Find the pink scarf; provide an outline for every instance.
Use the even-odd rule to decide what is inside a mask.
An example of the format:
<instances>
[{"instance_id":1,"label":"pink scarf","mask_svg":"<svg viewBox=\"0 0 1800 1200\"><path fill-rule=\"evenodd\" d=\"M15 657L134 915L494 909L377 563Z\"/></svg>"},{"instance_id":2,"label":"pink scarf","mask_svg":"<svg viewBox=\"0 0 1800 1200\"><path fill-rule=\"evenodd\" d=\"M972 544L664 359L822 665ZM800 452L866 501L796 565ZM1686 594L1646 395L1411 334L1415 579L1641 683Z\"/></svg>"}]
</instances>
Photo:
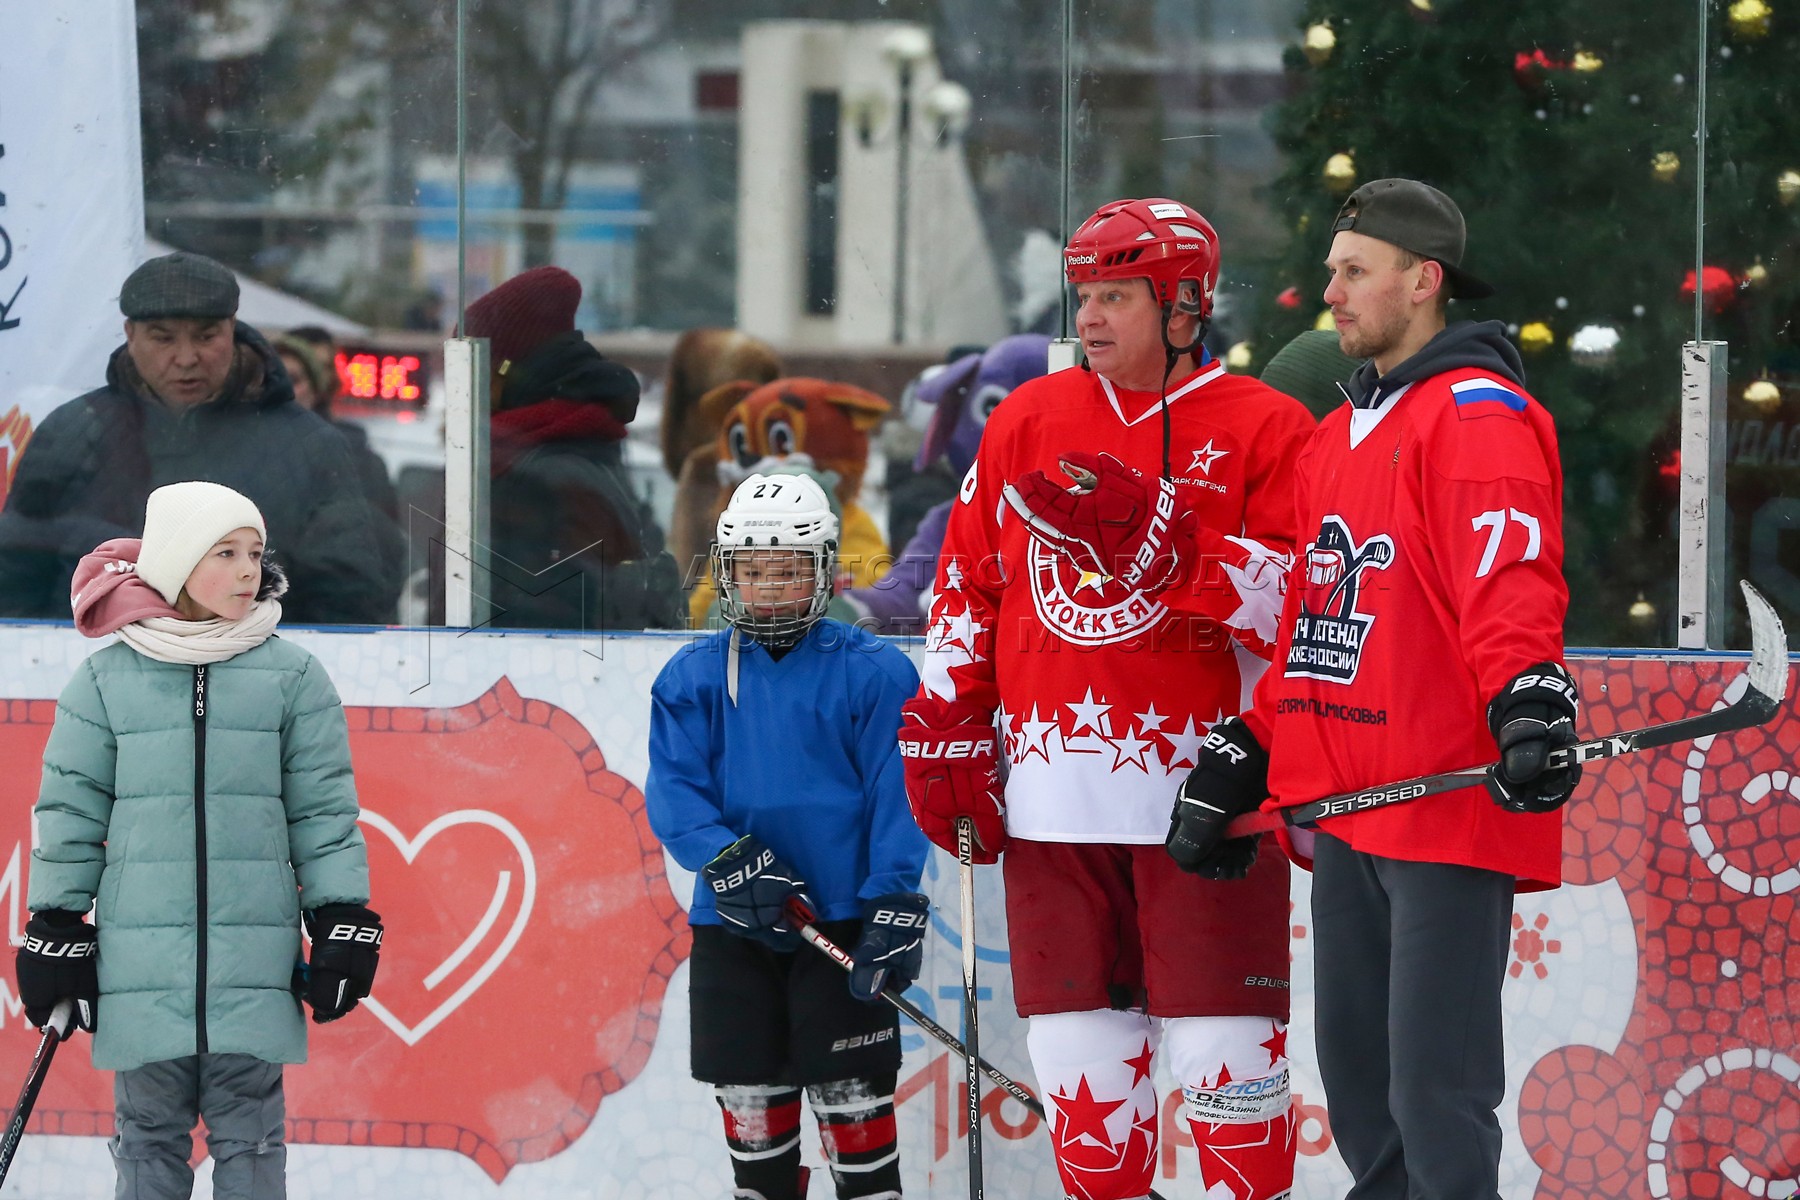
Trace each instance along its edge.
<instances>
[{"instance_id":1,"label":"pink scarf","mask_svg":"<svg viewBox=\"0 0 1800 1200\"><path fill-rule=\"evenodd\" d=\"M181 613L166 602L160 594L137 575L136 567L141 547L141 539L121 538L107 541L81 559L73 576L71 598L76 629L85 636L95 638L115 632L125 625L149 617L181 618Z\"/></svg>"}]
</instances>

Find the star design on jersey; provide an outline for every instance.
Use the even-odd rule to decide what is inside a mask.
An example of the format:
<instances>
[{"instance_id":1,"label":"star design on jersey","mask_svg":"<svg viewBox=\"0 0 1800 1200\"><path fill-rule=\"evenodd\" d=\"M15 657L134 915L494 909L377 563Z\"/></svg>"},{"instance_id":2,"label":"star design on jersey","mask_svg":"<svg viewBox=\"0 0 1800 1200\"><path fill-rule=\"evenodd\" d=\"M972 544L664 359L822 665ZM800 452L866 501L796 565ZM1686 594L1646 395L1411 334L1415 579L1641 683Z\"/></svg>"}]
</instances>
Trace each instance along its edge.
<instances>
[{"instance_id":1,"label":"star design on jersey","mask_svg":"<svg viewBox=\"0 0 1800 1200\"><path fill-rule=\"evenodd\" d=\"M1050 760L1048 741L1050 733L1058 728L1057 722L1040 719L1038 706L1034 703L1031 708L1029 716L1021 721L1017 755L1012 760L1016 763L1021 763L1035 753L1048 764Z\"/></svg>"},{"instance_id":2,"label":"star design on jersey","mask_svg":"<svg viewBox=\"0 0 1800 1200\"><path fill-rule=\"evenodd\" d=\"M1150 767L1146 760L1146 752L1151 750L1153 744L1150 740L1128 734L1109 740L1115 751L1115 758L1112 768L1115 772L1128 763L1132 763L1142 770L1149 771Z\"/></svg>"},{"instance_id":3,"label":"star design on jersey","mask_svg":"<svg viewBox=\"0 0 1800 1200\"><path fill-rule=\"evenodd\" d=\"M1184 729L1180 732L1159 731L1161 736L1170 743L1171 751L1169 766L1171 770L1183 765L1193 767L1198 765L1198 754L1207 734L1204 728L1197 730L1194 718L1191 714L1187 717Z\"/></svg>"},{"instance_id":4,"label":"star design on jersey","mask_svg":"<svg viewBox=\"0 0 1800 1200\"><path fill-rule=\"evenodd\" d=\"M1271 1021L1271 1037L1267 1040L1258 1044L1269 1051L1271 1068L1284 1056L1287 1038L1287 1033L1285 1029Z\"/></svg>"},{"instance_id":5,"label":"star design on jersey","mask_svg":"<svg viewBox=\"0 0 1800 1200\"><path fill-rule=\"evenodd\" d=\"M1098 592L1103 590L1105 583L1109 582L1112 577L1094 572L1084 570L1079 572L1079 577L1073 591L1078 592L1084 589L1091 589Z\"/></svg>"},{"instance_id":6,"label":"star design on jersey","mask_svg":"<svg viewBox=\"0 0 1800 1200\"><path fill-rule=\"evenodd\" d=\"M1132 1082L1133 1088L1139 1082L1150 1078L1154 1053L1147 1039L1143 1043L1142 1049L1136 1056L1122 1060L1125 1065L1131 1067L1134 1071Z\"/></svg>"},{"instance_id":7,"label":"star design on jersey","mask_svg":"<svg viewBox=\"0 0 1800 1200\"><path fill-rule=\"evenodd\" d=\"M955 612L952 605L946 604L943 611L928 633L926 649L927 654L942 654L950 656L953 666L976 661L975 643L978 636L989 628L977 621L964 602Z\"/></svg>"},{"instance_id":8,"label":"star design on jersey","mask_svg":"<svg viewBox=\"0 0 1800 1200\"><path fill-rule=\"evenodd\" d=\"M959 562L953 558L945 567L945 586L948 590L960 592L963 590L963 572Z\"/></svg>"},{"instance_id":9,"label":"star design on jersey","mask_svg":"<svg viewBox=\"0 0 1800 1200\"><path fill-rule=\"evenodd\" d=\"M1009 759L1013 757L1016 734L1012 727L1016 717L1007 710L1003 699L995 709L995 721L1002 739L1002 751Z\"/></svg>"},{"instance_id":10,"label":"star design on jersey","mask_svg":"<svg viewBox=\"0 0 1800 1200\"><path fill-rule=\"evenodd\" d=\"M1199 470L1210 478L1210 468L1218 459L1231 453L1227 450L1215 449L1214 439L1209 439L1208 443L1203 447L1193 451L1193 460L1188 470Z\"/></svg>"},{"instance_id":11,"label":"star design on jersey","mask_svg":"<svg viewBox=\"0 0 1800 1200\"><path fill-rule=\"evenodd\" d=\"M1057 1094L1052 1096L1057 1109L1053 1132L1059 1150L1076 1145L1086 1138L1098 1147L1113 1148L1116 1144L1106 1130L1106 1119L1126 1104L1124 1099L1113 1101L1095 1100L1085 1074L1079 1078L1075 1095Z\"/></svg>"},{"instance_id":12,"label":"star design on jersey","mask_svg":"<svg viewBox=\"0 0 1800 1200\"><path fill-rule=\"evenodd\" d=\"M1144 713L1134 714L1140 726L1140 732L1149 733L1160 733L1162 724L1171 718L1157 712L1153 702Z\"/></svg>"},{"instance_id":13,"label":"star design on jersey","mask_svg":"<svg viewBox=\"0 0 1800 1200\"><path fill-rule=\"evenodd\" d=\"M1084 701L1071 703L1067 705L1074 715L1075 722L1071 731L1071 736L1080 734L1082 728L1092 728L1102 739L1110 736L1110 723L1106 716L1112 705L1103 701L1096 701L1091 686L1085 692Z\"/></svg>"}]
</instances>

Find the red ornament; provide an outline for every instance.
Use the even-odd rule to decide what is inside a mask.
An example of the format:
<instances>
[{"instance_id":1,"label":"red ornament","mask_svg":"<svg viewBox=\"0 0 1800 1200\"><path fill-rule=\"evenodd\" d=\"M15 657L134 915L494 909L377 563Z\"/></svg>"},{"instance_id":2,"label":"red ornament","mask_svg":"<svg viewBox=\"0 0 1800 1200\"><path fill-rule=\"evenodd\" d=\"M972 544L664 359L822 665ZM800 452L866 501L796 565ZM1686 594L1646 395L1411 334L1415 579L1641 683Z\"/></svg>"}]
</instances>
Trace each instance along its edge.
<instances>
[{"instance_id":1,"label":"red ornament","mask_svg":"<svg viewBox=\"0 0 1800 1200\"><path fill-rule=\"evenodd\" d=\"M1701 273L1700 286L1704 300L1709 311L1716 315L1725 312L1735 302L1739 288L1739 281L1730 271L1722 267L1706 266ZM1681 286L1681 293L1684 298L1691 301L1695 294L1696 281L1694 272L1689 270Z\"/></svg>"},{"instance_id":2,"label":"red ornament","mask_svg":"<svg viewBox=\"0 0 1800 1200\"><path fill-rule=\"evenodd\" d=\"M1542 89L1550 72L1565 69L1568 65L1565 61L1553 59L1541 49L1515 53L1513 72L1519 86L1528 92L1536 92Z\"/></svg>"},{"instance_id":3,"label":"red ornament","mask_svg":"<svg viewBox=\"0 0 1800 1200\"><path fill-rule=\"evenodd\" d=\"M1276 302L1280 307L1291 310L1300 308L1302 302L1302 297L1297 287L1289 286L1277 295Z\"/></svg>"}]
</instances>

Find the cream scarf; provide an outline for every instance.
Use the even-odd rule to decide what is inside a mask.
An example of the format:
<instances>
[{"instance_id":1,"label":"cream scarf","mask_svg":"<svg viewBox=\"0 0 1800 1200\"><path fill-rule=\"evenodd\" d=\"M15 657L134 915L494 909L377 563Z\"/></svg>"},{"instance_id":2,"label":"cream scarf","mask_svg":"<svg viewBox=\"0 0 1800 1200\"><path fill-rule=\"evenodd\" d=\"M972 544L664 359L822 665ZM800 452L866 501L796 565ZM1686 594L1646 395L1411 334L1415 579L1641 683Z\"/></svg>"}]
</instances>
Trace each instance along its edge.
<instances>
[{"instance_id":1,"label":"cream scarf","mask_svg":"<svg viewBox=\"0 0 1800 1200\"><path fill-rule=\"evenodd\" d=\"M199 622L167 617L147 617L120 627L117 632L123 641L145 656L158 661L188 665L217 663L259 646L274 633L283 611L278 600L268 599L257 602L244 618L233 622L217 617Z\"/></svg>"}]
</instances>

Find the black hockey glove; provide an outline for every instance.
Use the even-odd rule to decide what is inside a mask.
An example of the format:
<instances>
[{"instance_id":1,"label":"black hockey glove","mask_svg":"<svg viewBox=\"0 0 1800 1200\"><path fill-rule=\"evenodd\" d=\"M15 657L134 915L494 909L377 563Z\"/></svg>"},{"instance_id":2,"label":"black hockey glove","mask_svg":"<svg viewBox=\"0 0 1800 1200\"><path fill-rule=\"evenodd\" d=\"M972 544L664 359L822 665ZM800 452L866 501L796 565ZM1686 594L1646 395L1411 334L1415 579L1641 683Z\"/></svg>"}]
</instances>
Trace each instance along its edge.
<instances>
[{"instance_id":1,"label":"black hockey glove","mask_svg":"<svg viewBox=\"0 0 1800 1200\"><path fill-rule=\"evenodd\" d=\"M378 914L357 904L327 904L305 913L305 924L312 941L311 957L305 974L305 999L313 1010L313 1022L323 1024L343 1017L370 993L376 973L384 931Z\"/></svg>"},{"instance_id":2,"label":"black hockey glove","mask_svg":"<svg viewBox=\"0 0 1800 1200\"><path fill-rule=\"evenodd\" d=\"M1268 756L1239 717L1232 717L1215 724L1202 745L1200 760L1179 788L1165 847L1182 870L1214 880L1239 880L1245 878L1256 860L1260 836L1224 839L1224 829L1235 816L1255 811L1267 796Z\"/></svg>"},{"instance_id":3,"label":"black hockey glove","mask_svg":"<svg viewBox=\"0 0 1800 1200\"><path fill-rule=\"evenodd\" d=\"M1583 772L1580 762L1552 770L1544 768L1550 751L1575 744L1579 740L1573 726L1578 709L1577 688L1571 676L1560 664L1543 661L1516 675L1487 706L1487 724L1495 739L1501 759L1487 772L1486 786L1493 801L1506 810L1519 813L1543 813L1557 810L1568 800Z\"/></svg>"},{"instance_id":4,"label":"black hockey glove","mask_svg":"<svg viewBox=\"0 0 1800 1200\"><path fill-rule=\"evenodd\" d=\"M875 1001L885 989L901 994L917 977L922 967L922 942L929 919L929 903L926 896L916 893L897 893L874 898L864 903L861 937L851 956L854 962L848 984L852 995L865 1002Z\"/></svg>"},{"instance_id":5,"label":"black hockey glove","mask_svg":"<svg viewBox=\"0 0 1800 1200\"><path fill-rule=\"evenodd\" d=\"M777 951L793 952L802 944L797 930L787 922L786 908L790 900L797 900L809 911L813 906L805 894L806 882L757 838L747 835L730 845L700 871L713 893L716 910L728 931L761 941Z\"/></svg>"},{"instance_id":6,"label":"black hockey glove","mask_svg":"<svg viewBox=\"0 0 1800 1200\"><path fill-rule=\"evenodd\" d=\"M65 998L74 1002L68 1034L78 1028L92 1032L95 1028L98 993L97 960L97 931L78 914L63 910L46 910L33 914L25 927L24 939L15 956L19 999L32 1026L42 1028L49 1022L56 1004Z\"/></svg>"}]
</instances>

